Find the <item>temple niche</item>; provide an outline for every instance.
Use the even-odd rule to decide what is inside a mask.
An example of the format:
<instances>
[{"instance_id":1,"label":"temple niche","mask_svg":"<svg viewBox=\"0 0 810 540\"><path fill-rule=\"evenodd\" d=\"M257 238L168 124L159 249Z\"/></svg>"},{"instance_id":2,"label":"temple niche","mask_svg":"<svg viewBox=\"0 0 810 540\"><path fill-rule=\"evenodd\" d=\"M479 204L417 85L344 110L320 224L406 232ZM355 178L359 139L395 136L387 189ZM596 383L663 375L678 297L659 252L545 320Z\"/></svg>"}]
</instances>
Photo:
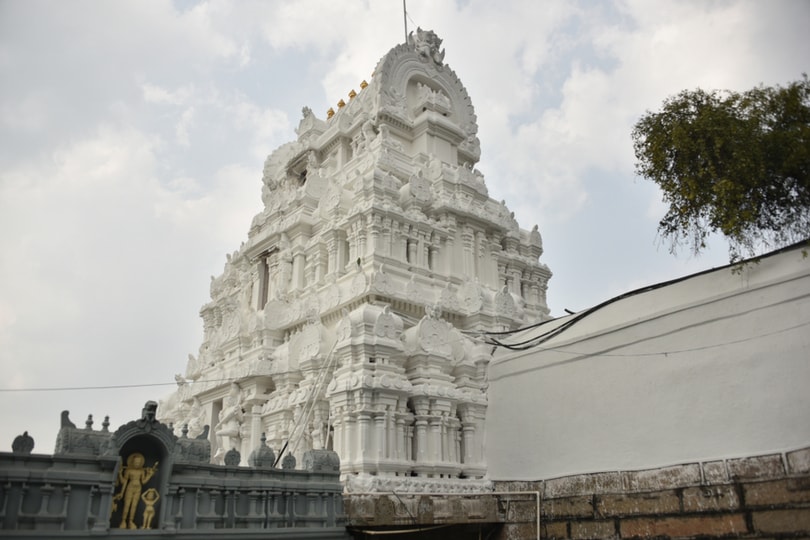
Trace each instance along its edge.
<instances>
[{"instance_id":1,"label":"temple niche","mask_svg":"<svg viewBox=\"0 0 810 540\"><path fill-rule=\"evenodd\" d=\"M454 72L445 63L441 41L433 32L420 30L381 58L369 83L363 81L321 119L305 106L295 139L277 149L266 159L260 189L265 209L253 218L245 244L228 256L222 274L211 279L211 300L201 308L205 337L196 356L190 355L185 376L178 376L178 389L161 406L162 421L197 438L208 425L213 459L220 463L231 448L247 457L264 437L279 459L290 454L298 460L310 449L335 449L348 489L426 489L474 489L484 483L483 424L487 406L487 373L491 350L476 338L476 332L507 330L549 318L545 292L552 272L539 261L543 248L538 229L522 230L505 204L490 198L483 174L475 166L480 156L476 118L470 97Z\"/></svg>"}]
</instances>

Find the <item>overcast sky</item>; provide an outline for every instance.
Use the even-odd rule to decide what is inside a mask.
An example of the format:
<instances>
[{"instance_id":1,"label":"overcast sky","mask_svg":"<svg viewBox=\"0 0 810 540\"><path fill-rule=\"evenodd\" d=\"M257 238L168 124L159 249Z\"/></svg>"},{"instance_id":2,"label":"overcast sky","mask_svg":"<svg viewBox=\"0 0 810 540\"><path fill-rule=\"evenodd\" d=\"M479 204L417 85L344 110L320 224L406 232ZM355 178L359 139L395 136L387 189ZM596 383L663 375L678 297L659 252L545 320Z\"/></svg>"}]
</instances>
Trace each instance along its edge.
<instances>
[{"instance_id":1,"label":"overcast sky","mask_svg":"<svg viewBox=\"0 0 810 540\"><path fill-rule=\"evenodd\" d=\"M111 415L112 429L138 416L145 400L165 397L172 385L109 390L14 392L10 389L127 385L173 384L173 374L184 371L188 352L196 353L203 335L199 309L209 298L210 275L221 273L226 255L244 242L251 219L260 209L262 161L276 147L292 139L304 105L320 116L370 75L381 56L405 38L400 0L299 0L286 2L156 1L0 1L0 364L2 371L0 449L9 451L13 438L27 429L36 441L35 452L51 453L63 408L79 426L91 412L99 429L104 414ZM656 225L665 212L657 187L635 176L630 129L639 116L682 89L747 89L758 84L786 84L808 71L810 3L804 1L676 2L466 1L408 0L409 28L433 29L444 40L445 60L466 86L478 116L484 174L492 197L505 200L524 229L538 224L544 240L543 260L553 271L548 297L553 316L586 308L627 290L726 263L726 245L714 240L704 256L672 255L656 239Z\"/></svg>"}]
</instances>

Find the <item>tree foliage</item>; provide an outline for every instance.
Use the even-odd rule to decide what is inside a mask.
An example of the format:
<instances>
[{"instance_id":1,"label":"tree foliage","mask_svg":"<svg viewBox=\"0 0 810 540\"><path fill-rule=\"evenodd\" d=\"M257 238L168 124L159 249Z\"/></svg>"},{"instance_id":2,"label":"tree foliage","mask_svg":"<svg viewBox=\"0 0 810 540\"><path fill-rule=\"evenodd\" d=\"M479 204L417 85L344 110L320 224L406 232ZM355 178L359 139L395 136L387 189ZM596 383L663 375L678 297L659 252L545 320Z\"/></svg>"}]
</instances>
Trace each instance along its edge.
<instances>
[{"instance_id":1,"label":"tree foliage","mask_svg":"<svg viewBox=\"0 0 810 540\"><path fill-rule=\"evenodd\" d=\"M728 240L731 262L755 255L759 249L780 247L810 237L810 82L805 74L803 79L782 87L758 87L742 93L723 91L684 91L664 102L660 112L647 112L636 124L632 134L637 161L636 173L660 185L669 210L659 224L659 234L670 243L671 251L686 242L695 254L702 249L709 234L720 231Z\"/></svg>"}]
</instances>

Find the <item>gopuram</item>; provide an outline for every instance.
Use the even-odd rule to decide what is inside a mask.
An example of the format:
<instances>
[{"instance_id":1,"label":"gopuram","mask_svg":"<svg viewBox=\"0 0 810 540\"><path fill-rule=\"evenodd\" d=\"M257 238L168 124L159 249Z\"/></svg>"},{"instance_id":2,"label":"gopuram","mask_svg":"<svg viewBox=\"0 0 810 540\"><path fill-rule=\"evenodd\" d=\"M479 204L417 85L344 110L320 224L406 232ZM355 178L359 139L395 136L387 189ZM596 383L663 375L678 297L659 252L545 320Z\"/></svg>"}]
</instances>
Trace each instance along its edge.
<instances>
[{"instance_id":1,"label":"gopuram","mask_svg":"<svg viewBox=\"0 0 810 540\"><path fill-rule=\"evenodd\" d=\"M363 81L321 119L305 106L295 140L276 149L265 161L261 194L265 209L253 218L245 244L228 256L223 273L211 280L211 300L201 308L205 335L197 356L189 355L185 376L177 376L178 388L161 406L161 421L199 438L208 425L213 461L220 464L233 448L246 457L263 437L279 458L300 461L307 450L332 449L338 454L346 490L475 490L486 486L483 425L487 406L487 371L493 348L477 339L477 332L509 330L549 318L545 292L552 272L538 260L543 252L539 229L522 230L505 204L490 198L482 173L475 168L481 153L473 104L460 80L444 61L442 42L433 32L420 30L382 57L369 82Z\"/></svg>"}]
</instances>

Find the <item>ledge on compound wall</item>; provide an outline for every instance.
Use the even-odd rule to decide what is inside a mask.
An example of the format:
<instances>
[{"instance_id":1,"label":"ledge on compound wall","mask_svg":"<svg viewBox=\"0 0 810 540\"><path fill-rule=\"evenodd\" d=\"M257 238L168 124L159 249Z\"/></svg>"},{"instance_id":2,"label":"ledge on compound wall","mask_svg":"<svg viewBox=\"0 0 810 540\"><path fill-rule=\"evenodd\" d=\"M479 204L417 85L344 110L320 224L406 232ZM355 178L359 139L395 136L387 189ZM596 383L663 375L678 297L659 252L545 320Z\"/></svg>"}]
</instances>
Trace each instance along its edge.
<instances>
[{"instance_id":1,"label":"ledge on compound wall","mask_svg":"<svg viewBox=\"0 0 810 540\"><path fill-rule=\"evenodd\" d=\"M557 539L612 538L678 538L687 539L728 537L761 538L795 538L810 535L810 447L791 452L686 464L662 468L634 471L617 471L577 475L538 481L494 481L494 488L499 491L538 491L542 493L540 538ZM508 511L499 539L536 538L536 507L532 501L515 501L503 505Z\"/></svg>"}]
</instances>

